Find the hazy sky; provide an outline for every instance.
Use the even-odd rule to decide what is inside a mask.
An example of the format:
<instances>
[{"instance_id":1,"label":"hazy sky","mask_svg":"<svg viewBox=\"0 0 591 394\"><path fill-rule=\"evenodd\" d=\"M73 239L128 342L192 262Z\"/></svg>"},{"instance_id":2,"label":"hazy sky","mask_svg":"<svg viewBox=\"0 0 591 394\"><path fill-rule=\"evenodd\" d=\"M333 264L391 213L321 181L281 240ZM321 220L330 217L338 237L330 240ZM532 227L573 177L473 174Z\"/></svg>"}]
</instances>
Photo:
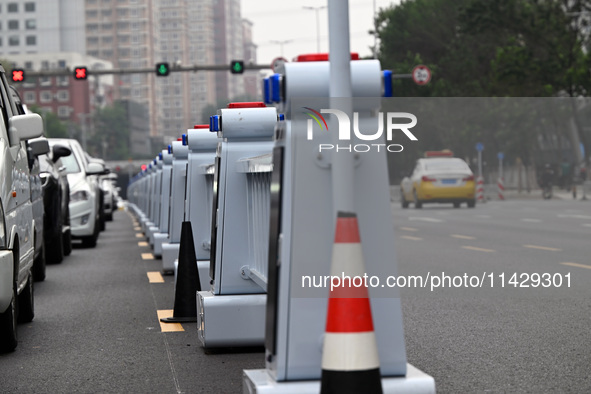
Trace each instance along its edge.
<instances>
[{"instance_id":1,"label":"hazy sky","mask_svg":"<svg viewBox=\"0 0 591 394\"><path fill-rule=\"evenodd\" d=\"M270 63L274 58L281 55L281 45L272 41L279 41L292 40L283 45L283 56L289 60L301 53L315 53L317 48L316 11L303 9L304 6L316 7L324 6L328 3L324 0L300 0L282 1L242 0L242 16L253 22L253 40L258 45L257 56L257 63L262 64ZM374 2L377 10L400 2L396 0L349 0L350 30L350 44L352 52L357 52L362 56L371 55L370 46L373 46L374 38L367 32L373 28L373 22ZM328 52L328 19L327 8L319 10L320 34L320 52Z\"/></svg>"}]
</instances>

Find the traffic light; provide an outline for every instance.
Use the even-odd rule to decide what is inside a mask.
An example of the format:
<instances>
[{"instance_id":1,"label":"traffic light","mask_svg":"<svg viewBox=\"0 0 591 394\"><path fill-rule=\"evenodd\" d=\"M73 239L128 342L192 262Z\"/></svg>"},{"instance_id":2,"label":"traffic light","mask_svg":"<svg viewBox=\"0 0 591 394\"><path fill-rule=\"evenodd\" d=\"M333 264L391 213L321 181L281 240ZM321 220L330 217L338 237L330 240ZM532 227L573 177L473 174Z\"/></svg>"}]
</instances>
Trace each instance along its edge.
<instances>
[{"instance_id":1,"label":"traffic light","mask_svg":"<svg viewBox=\"0 0 591 394\"><path fill-rule=\"evenodd\" d=\"M244 62L241 60L232 60L230 65L230 69L232 74L242 74L244 70Z\"/></svg>"},{"instance_id":2,"label":"traffic light","mask_svg":"<svg viewBox=\"0 0 591 394\"><path fill-rule=\"evenodd\" d=\"M88 75L86 67L76 67L74 70L74 78L77 80L86 80Z\"/></svg>"},{"instance_id":3,"label":"traffic light","mask_svg":"<svg viewBox=\"0 0 591 394\"><path fill-rule=\"evenodd\" d=\"M156 66L156 75L159 76L168 76L170 72L169 63L165 62L161 63L157 63Z\"/></svg>"},{"instance_id":4,"label":"traffic light","mask_svg":"<svg viewBox=\"0 0 591 394\"><path fill-rule=\"evenodd\" d=\"M25 73L23 69L13 69L12 72L12 81L15 82L24 82L25 78Z\"/></svg>"}]
</instances>

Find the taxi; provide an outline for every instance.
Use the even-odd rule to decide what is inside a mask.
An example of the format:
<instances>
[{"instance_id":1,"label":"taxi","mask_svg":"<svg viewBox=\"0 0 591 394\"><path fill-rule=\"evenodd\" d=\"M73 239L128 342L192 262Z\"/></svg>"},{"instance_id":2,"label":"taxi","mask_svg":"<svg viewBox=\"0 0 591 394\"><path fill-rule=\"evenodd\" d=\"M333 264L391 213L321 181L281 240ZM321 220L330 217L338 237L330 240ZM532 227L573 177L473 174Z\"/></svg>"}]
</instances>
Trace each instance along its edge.
<instances>
[{"instance_id":1,"label":"taxi","mask_svg":"<svg viewBox=\"0 0 591 394\"><path fill-rule=\"evenodd\" d=\"M403 179L400 186L401 206L406 209L412 202L417 209L426 203L452 203L455 208L459 208L462 203L466 203L469 208L473 208L475 204L475 182L474 175L466 162L460 158L454 157L452 152L448 150L426 152L424 158L418 159L411 175Z\"/></svg>"}]
</instances>

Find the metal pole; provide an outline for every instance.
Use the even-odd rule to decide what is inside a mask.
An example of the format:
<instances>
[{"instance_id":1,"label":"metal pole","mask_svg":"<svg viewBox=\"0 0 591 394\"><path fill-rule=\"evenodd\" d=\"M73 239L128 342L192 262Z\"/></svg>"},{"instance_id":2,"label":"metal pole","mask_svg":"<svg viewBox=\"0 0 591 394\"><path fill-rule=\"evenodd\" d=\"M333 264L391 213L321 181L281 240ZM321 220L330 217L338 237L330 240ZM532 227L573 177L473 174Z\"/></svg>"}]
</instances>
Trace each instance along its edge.
<instances>
[{"instance_id":1,"label":"metal pole","mask_svg":"<svg viewBox=\"0 0 591 394\"><path fill-rule=\"evenodd\" d=\"M349 115L349 119L352 119L352 104L351 100L352 94L350 62L349 19L349 0L328 0L329 40L330 82L329 88L331 109L337 108ZM354 165L354 158L353 153L346 150L337 151L332 156L333 213L335 214L339 211L354 212L354 187L353 183ZM339 146L338 131L337 121L333 115L331 119L333 127L331 135L335 146Z\"/></svg>"},{"instance_id":2,"label":"metal pole","mask_svg":"<svg viewBox=\"0 0 591 394\"><path fill-rule=\"evenodd\" d=\"M319 14L320 10L321 10L327 7L325 6L320 6L316 7L310 6L304 6L303 8L308 10L312 10L315 11L316 16L317 34L317 51L319 54L320 50L320 31Z\"/></svg>"},{"instance_id":3,"label":"metal pole","mask_svg":"<svg viewBox=\"0 0 591 394\"><path fill-rule=\"evenodd\" d=\"M482 154L480 149L478 152L478 169L479 177L482 177Z\"/></svg>"}]
</instances>

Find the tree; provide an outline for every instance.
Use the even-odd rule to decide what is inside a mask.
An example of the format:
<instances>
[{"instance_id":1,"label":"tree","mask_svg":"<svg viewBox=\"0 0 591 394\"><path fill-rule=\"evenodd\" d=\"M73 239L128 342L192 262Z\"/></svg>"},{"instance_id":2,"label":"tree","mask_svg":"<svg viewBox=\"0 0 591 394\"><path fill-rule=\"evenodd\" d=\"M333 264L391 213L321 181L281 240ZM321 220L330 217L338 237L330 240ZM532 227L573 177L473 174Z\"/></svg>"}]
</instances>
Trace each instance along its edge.
<instances>
[{"instance_id":1,"label":"tree","mask_svg":"<svg viewBox=\"0 0 591 394\"><path fill-rule=\"evenodd\" d=\"M129 123L127 113L124 106L115 104L115 105L97 109L93 117L94 125L94 132L88 142L88 151L94 156L102 157L105 160L124 160L129 158Z\"/></svg>"},{"instance_id":2,"label":"tree","mask_svg":"<svg viewBox=\"0 0 591 394\"><path fill-rule=\"evenodd\" d=\"M70 134L68 124L62 121L55 113L42 110L38 105L33 105L28 108L32 111L42 116L44 125L44 136L48 138L70 138Z\"/></svg>"}]
</instances>

